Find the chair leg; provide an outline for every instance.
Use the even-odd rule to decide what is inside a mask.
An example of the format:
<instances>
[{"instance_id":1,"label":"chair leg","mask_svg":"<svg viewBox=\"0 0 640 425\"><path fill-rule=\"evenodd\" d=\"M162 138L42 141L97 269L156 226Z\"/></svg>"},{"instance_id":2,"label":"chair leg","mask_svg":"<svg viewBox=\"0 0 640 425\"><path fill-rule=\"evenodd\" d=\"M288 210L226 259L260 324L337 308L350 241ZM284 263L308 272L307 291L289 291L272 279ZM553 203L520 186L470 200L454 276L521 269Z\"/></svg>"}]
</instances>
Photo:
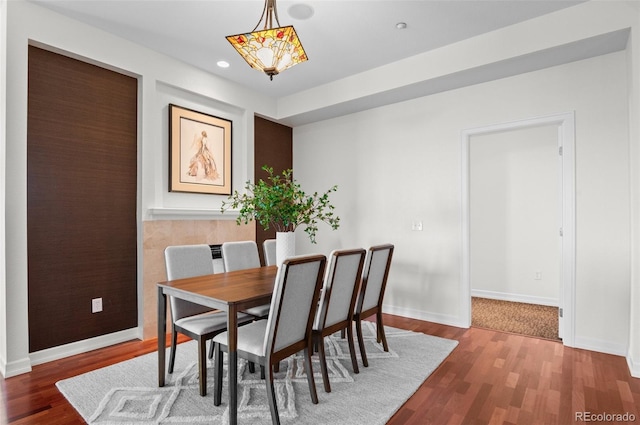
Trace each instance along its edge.
<instances>
[{"instance_id":1,"label":"chair leg","mask_svg":"<svg viewBox=\"0 0 640 425\"><path fill-rule=\"evenodd\" d=\"M311 344L307 344L309 345L304 349L304 356L305 360L304 362L305 366L305 370L307 377L311 399L313 404L318 404L318 400L314 377L312 368L311 357Z\"/></svg>"},{"instance_id":2,"label":"chair leg","mask_svg":"<svg viewBox=\"0 0 640 425\"><path fill-rule=\"evenodd\" d=\"M350 354L353 369L354 373L358 374L359 370L355 349L353 335L353 330L351 325L350 323L346 330L347 331L348 343Z\"/></svg>"},{"instance_id":3,"label":"chair leg","mask_svg":"<svg viewBox=\"0 0 640 425\"><path fill-rule=\"evenodd\" d=\"M206 355L206 340L202 337L198 339L198 347L199 351L198 355L199 371L199 388L201 396L206 396L207 388L206 390L207 382L206 372L207 368Z\"/></svg>"},{"instance_id":4,"label":"chair leg","mask_svg":"<svg viewBox=\"0 0 640 425\"><path fill-rule=\"evenodd\" d=\"M272 423L275 425L280 425L279 415L277 407L275 390L274 383L274 379L272 365L267 365L268 369L268 373L266 375L266 384L268 400L272 419Z\"/></svg>"},{"instance_id":5,"label":"chair leg","mask_svg":"<svg viewBox=\"0 0 640 425\"><path fill-rule=\"evenodd\" d=\"M250 361L248 363L248 368L250 373L255 373L255 363L254 363Z\"/></svg>"},{"instance_id":6,"label":"chair leg","mask_svg":"<svg viewBox=\"0 0 640 425\"><path fill-rule=\"evenodd\" d=\"M368 362L365 349L362 331L361 318L358 316L354 319L356 323L356 330L358 341L360 351L363 364L366 367L368 367Z\"/></svg>"},{"instance_id":7,"label":"chair leg","mask_svg":"<svg viewBox=\"0 0 640 425\"><path fill-rule=\"evenodd\" d=\"M208 357L211 359L213 358L214 352L214 343L212 339L211 341L209 351Z\"/></svg>"},{"instance_id":8,"label":"chair leg","mask_svg":"<svg viewBox=\"0 0 640 425\"><path fill-rule=\"evenodd\" d=\"M168 367L168 371L169 373L173 373L174 366L175 362L175 357L177 341L177 332L174 327L172 329L171 346L170 351L170 355Z\"/></svg>"},{"instance_id":9,"label":"chair leg","mask_svg":"<svg viewBox=\"0 0 640 425\"><path fill-rule=\"evenodd\" d=\"M213 358L215 376L214 383L214 406L220 406L221 402L221 398L223 379L223 353L219 344L214 344L214 360Z\"/></svg>"},{"instance_id":10,"label":"chair leg","mask_svg":"<svg viewBox=\"0 0 640 425\"><path fill-rule=\"evenodd\" d=\"M389 350L387 342L383 324L382 321L382 311L378 311L376 315L377 323L377 331L379 342L381 341L385 352L388 352Z\"/></svg>"},{"instance_id":11,"label":"chair leg","mask_svg":"<svg viewBox=\"0 0 640 425\"><path fill-rule=\"evenodd\" d=\"M314 344L316 345L319 356L321 368L321 372L324 385L325 392L329 393L331 390L328 374L327 367L324 345L324 339L322 335L318 335L314 340Z\"/></svg>"},{"instance_id":12,"label":"chair leg","mask_svg":"<svg viewBox=\"0 0 640 425\"><path fill-rule=\"evenodd\" d=\"M264 380L265 378L265 367L262 365L260 365L260 371L261 379Z\"/></svg>"}]
</instances>

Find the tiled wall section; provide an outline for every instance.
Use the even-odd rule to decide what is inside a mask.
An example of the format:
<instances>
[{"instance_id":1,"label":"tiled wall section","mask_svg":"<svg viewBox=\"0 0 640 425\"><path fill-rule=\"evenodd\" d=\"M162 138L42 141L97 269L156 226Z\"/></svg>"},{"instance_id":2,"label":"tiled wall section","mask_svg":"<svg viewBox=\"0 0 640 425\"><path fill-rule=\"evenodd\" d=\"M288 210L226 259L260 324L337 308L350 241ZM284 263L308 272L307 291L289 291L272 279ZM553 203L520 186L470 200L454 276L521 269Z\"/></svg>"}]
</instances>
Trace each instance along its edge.
<instances>
[{"instance_id":1,"label":"tiled wall section","mask_svg":"<svg viewBox=\"0 0 640 425\"><path fill-rule=\"evenodd\" d=\"M143 323L143 339L149 339L157 337L157 302L156 283L167 280L164 261L164 249L170 245L198 244L202 243L211 244L219 244L226 241L255 240L255 225L237 225L234 220L161 220L159 221L144 221L143 226L143 304L144 308Z\"/></svg>"}]
</instances>

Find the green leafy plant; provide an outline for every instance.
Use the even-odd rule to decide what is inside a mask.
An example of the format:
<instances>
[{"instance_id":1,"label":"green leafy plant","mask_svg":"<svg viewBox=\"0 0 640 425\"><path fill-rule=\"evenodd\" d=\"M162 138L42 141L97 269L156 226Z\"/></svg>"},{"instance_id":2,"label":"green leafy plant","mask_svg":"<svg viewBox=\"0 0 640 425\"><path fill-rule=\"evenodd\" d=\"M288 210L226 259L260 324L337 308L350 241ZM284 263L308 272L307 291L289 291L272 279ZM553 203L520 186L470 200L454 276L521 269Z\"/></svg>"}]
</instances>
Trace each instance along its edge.
<instances>
[{"instance_id":1,"label":"green leafy plant","mask_svg":"<svg viewBox=\"0 0 640 425\"><path fill-rule=\"evenodd\" d=\"M315 239L319 222L325 222L334 230L338 228L340 219L334 213L334 207L329 200L329 194L338 190L336 184L321 195L317 191L311 195L307 195L293 178L291 169L284 170L281 174L274 175L273 168L265 165L261 168L268 173L267 181L260 179L257 183L245 182L245 193L240 193L236 190L229 197L227 201L223 202L221 210L223 213L230 209L239 209L239 214L236 220L238 224L245 224L254 219L266 230L272 227L279 232L295 231L299 226L303 226L312 243L316 243Z\"/></svg>"}]
</instances>

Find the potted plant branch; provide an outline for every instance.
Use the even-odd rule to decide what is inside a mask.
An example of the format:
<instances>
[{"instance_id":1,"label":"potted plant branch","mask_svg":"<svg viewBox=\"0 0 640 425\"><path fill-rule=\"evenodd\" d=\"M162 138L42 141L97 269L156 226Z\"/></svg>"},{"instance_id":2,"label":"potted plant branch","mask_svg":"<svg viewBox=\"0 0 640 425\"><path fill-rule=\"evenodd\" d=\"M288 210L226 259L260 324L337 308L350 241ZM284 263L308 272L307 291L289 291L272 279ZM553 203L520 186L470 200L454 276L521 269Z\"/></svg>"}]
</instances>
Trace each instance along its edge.
<instances>
[{"instance_id":1,"label":"potted plant branch","mask_svg":"<svg viewBox=\"0 0 640 425\"><path fill-rule=\"evenodd\" d=\"M293 179L293 171L289 169L285 170L280 174L274 174L273 168L265 165L261 169L267 172L268 176L266 180L261 179L254 183L247 181L244 188L244 193L234 191L222 205L221 212L231 209L240 211L236 220L237 224L247 224L254 219L266 230L274 227L278 241L285 237L278 234L289 232L289 238L294 241L293 232L299 227L303 227L312 243L316 243L316 237L319 222L325 222L334 230L338 228L340 219L334 212L334 206L330 203L329 194L338 190L336 185L321 194L314 192L311 196L305 193L298 182ZM276 247L277 252L281 251L277 242ZM289 248L289 255L293 251Z\"/></svg>"}]
</instances>

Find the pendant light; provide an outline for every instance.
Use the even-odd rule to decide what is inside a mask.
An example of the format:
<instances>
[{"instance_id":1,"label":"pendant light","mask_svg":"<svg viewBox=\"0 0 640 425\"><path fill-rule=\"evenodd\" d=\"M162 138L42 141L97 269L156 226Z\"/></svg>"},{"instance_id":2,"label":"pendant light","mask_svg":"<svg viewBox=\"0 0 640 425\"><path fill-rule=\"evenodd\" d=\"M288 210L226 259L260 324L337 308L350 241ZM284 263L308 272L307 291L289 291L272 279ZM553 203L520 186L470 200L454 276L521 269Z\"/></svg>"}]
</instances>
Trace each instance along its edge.
<instances>
[{"instance_id":1,"label":"pendant light","mask_svg":"<svg viewBox=\"0 0 640 425\"><path fill-rule=\"evenodd\" d=\"M256 26L251 32L228 36L226 38L251 67L267 74L273 81L273 76L278 74L284 70L307 60L307 56L293 26L280 27L276 6L276 0L265 0L265 5L261 17ZM256 30L264 20L263 30ZM273 28L273 20L274 16L277 26Z\"/></svg>"}]
</instances>

